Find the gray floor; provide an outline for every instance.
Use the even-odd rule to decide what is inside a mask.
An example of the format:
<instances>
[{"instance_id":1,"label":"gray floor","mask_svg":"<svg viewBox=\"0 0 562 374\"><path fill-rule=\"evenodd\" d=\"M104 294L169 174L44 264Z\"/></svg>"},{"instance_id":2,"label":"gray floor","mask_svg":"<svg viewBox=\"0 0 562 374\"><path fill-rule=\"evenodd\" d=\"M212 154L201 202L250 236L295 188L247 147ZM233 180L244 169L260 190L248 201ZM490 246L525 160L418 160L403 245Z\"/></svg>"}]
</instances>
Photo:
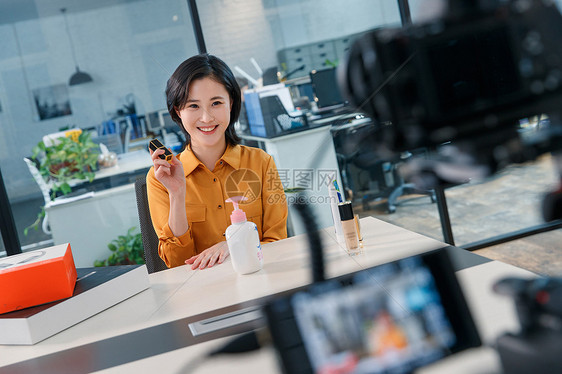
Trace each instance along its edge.
<instances>
[{"instance_id":1,"label":"gray floor","mask_svg":"<svg viewBox=\"0 0 562 374\"><path fill-rule=\"evenodd\" d=\"M458 186L445 190L446 197L455 244L459 246L543 224L541 208L543 195L555 186L556 176L550 157L544 157L537 161L507 168L485 181ZM540 274L562 276L562 230L558 229L550 232L530 236L517 240L475 251L475 253L521 267ZM361 216L369 215L439 240L444 240L439 216L436 204L431 202L429 197L421 195L407 195L402 197L395 213L387 214L385 200L371 202L368 210L359 212Z\"/></svg>"}]
</instances>

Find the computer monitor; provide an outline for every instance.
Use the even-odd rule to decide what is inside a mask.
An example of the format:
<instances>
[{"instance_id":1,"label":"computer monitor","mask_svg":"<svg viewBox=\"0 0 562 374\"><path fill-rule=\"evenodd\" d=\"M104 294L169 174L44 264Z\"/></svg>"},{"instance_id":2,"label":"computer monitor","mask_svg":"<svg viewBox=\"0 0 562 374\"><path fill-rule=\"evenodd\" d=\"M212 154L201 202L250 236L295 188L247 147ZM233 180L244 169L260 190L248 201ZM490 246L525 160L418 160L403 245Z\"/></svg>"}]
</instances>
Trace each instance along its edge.
<instances>
[{"instance_id":1,"label":"computer monitor","mask_svg":"<svg viewBox=\"0 0 562 374\"><path fill-rule=\"evenodd\" d=\"M317 70L313 70L310 74L311 83L314 94L314 100L319 111L336 109L345 106L346 102L340 93L336 77L336 68L328 68L330 69Z\"/></svg>"},{"instance_id":2,"label":"computer monitor","mask_svg":"<svg viewBox=\"0 0 562 374\"><path fill-rule=\"evenodd\" d=\"M179 130L178 125L174 122L169 113L168 110L159 110L158 113L159 120L162 128L168 131L175 131Z\"/></svg>"},{"instance_id":3,"label":"computer monitor","mask_svg":"<svg viewBox=\"0 0 562 374\"><path fill-rule=\"evenodd\" d=\"M307 97L311 102L314 101L314 92L311 82L306 82L308 83L303 83L296 86L295 86L299 97Z\"/></svg>"},{"instance_id":4,"label":"computer monitor","mask_svg":"<svg viewBox=\"0 0 562 374\"><path fill-rule=\"evenodd\" d=\"M162 128L162 127L159 116L159 111L154 111L156 112L151 112L146 114L145 117L147 128L147 130L153 133L159 133Z\"/></svg>"},{"instance_id":5,"label":"computer monitor","mask_svg":"<svg viewBox=\"0 0 562 374\"><path fill-rule=\"evenodd\" d=\"M147 128L150 132L157 133L163 129L169 132L174 132L179 130L178 126L173 120L170 115L167 109L162 109L157 111L151 112L146 114L145 119L146 117Z\"/></svg>"}]
</instances>

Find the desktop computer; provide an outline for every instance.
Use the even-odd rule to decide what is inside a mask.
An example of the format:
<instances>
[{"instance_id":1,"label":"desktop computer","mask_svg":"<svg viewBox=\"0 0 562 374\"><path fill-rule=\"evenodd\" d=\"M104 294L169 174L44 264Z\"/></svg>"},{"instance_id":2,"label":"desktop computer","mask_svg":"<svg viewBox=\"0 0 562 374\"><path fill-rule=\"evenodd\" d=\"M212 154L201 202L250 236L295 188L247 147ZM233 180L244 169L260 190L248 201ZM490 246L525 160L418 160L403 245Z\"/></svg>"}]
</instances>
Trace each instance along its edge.
<instances>
[{"instance_id":1,"label":"desktop computer","mask_svg":"<svg viewBox=\"0 0 562 374\"><path fill-rule=\"evenodd\" d=\"M328 68L330 69L317 70L313 70L310 75L311 84L318 113L327 112L332 112L344 107L348 104L340 92L336 76L336 68Z\"/></svg>"},{"instance_id":2,"label":"desktop computer","mask_svg":"<svg viewBox=\"0 0 562 374\"><path fill-rule=\"evenodd\" d=\"M147 113L146 112L145 119L148 131L156 135L160 134L162 128L161 125L158 114L158 111L156 111Z\"/></svg>"},{"instance_id":3,"label":"desktop computer","mask_svg":"<svg viewBox=\"0 0 562 374\"><path fill-rule=\"evenodd\" d=\"M157 111L151 112L146 114L147 130L155 135L155 137L162 137L163 143L174 152L179 152L182 148L185 138L178 125L172 119L167 109L162 109Z\"/></svg>"}]
</instances>

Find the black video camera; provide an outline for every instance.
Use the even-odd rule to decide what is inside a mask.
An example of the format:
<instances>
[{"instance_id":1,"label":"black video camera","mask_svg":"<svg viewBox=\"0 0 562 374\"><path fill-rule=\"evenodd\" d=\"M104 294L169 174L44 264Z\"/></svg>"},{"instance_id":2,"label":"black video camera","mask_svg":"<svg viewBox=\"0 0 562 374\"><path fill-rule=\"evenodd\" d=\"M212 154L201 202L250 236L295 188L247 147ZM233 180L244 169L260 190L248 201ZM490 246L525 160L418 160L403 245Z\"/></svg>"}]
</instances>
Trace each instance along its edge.
<instances>
[{"instance_id":1,"label":"black video camera","mask_svg":"<svg viewBox=\"0 0 562 374\"><path fill-rule=\"evenodd\" d=\"M379 148L386 147L392 152L408 151L422 147L436 148L450 142L477 164L486 166L488 175L509 163L531 160L541 154L560 148L558 118L562 100L562 17L553 1L529 0L483 1L451 1L445 16L422 24L399 28L382 28L365 34L354 43L346 61L338 73L341 89L351 103L381 123ZM548 114L552 126L529 144L519 139L518 130L519 120L540 114Z\"/></svg>"},{"instance_id":2,"label":"black video camera","mask_svg":"<svg viewBox=\"0 0 562 374\"><path fill-rule=\"evenodd\" d=\"M505 278L495 284L494 289L497 293L509 296L514 299L516 310L522 330L517 333L508 333L499 337L497 341L497 348L506 374L541 373L562 373L562 362L560 358L560 348L562 344L562 278L539 278L533 279L511 278Z\"/></svg>"}]
</instances>

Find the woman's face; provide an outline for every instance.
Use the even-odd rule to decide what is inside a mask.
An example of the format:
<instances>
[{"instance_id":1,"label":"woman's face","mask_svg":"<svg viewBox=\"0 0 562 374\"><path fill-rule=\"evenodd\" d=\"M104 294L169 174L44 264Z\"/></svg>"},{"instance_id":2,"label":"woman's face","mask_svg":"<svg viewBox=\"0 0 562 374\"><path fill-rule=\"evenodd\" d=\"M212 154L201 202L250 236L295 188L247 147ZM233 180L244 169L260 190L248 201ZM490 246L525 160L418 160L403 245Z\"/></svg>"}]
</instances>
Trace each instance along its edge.
<instances>
[{"instance_id":1,"label":"woman's face","mask_svg":"<svg viewBox=\"0 0 562 374\"><path fill-rule=\"evenodd\" d=\"M230 121L231 100L227 90L222 84L208 77L192 81L189 87L189 94L187 102L181 110L176 109L177 113L180 118L185 129L190 135L192 149L204 150L206 148L226 145L225 133Z\"/></svg>"}]
</instances>

